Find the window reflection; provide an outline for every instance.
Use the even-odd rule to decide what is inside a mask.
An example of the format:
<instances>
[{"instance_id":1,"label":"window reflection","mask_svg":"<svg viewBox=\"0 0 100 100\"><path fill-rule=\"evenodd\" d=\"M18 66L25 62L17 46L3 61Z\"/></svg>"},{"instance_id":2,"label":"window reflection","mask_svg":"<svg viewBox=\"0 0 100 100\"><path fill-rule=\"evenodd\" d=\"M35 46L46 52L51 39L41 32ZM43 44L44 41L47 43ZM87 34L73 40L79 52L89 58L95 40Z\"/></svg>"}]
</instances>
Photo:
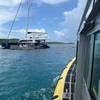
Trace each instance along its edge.
<instances>
[{"instance_id":1,"label":"window reflection","mask_svg":"<svg viewBox=\"0 0 100 100\"><path fill-rule=\"evenodd\" d=\"M93 69L93 73L92 86L92 91L95 98L97 100L98 95L98 91L100 76L100 33L98 34L96 34L95 38L95 42L94 55Z\"/></svg>"}]
</instances>

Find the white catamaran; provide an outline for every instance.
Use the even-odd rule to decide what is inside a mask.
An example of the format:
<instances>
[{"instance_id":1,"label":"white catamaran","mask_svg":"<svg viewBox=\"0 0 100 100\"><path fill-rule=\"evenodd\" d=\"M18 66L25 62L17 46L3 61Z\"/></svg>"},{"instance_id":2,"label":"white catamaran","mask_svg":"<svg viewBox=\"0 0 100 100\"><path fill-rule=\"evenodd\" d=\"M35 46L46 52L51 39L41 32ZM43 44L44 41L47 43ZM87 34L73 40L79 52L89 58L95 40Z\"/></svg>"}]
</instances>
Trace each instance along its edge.
<instances>
[{"instance_id":1,"label":"white catamaran","mask_svg":"<svg viewBox=\"0 0 100 100\"><path fill-rule=\"evenodd\" d=\"M45 32L39 31L29 31L29 24L30 20L29 22L30 15L31 1L32 0L27 0L27 19L26 32L25 39L22 40L22 39L15 42L16 41L9 41L12 39L9 38L10 36L14 25L17 17L18 15L18 13L22 5L22 0L21 1L19 5L15 16L13 21L9 32L8 35L7 39L4 39L6 40L0 43L3 49L39 49L43 48L41 49L45 48L49 48L49 46L48 46L46 41L48 37L48 33L44 31Z\"/></svg>"}]
</instances>

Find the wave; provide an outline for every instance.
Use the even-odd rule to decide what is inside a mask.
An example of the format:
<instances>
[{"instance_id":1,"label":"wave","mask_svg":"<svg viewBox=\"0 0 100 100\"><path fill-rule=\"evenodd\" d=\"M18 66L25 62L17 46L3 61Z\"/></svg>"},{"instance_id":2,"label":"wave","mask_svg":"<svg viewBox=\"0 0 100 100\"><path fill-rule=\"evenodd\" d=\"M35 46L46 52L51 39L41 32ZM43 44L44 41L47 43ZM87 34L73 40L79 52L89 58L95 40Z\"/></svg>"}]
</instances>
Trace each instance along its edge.
<instances>
[{"instance_id":1,"label":"wave","mask_svg":"<svg viewBox=\"0 0 100 100\"><path fill-rule=\"evenodd\" d=\"M56 84L60 76L59 75L57 76L53 79L54 86Z\"/></svg>"},{"instance_id":2,"label":"wave","mask_svg":"<svg viewBox=\"0 0 100 100\"><path fill-rule=\"evenodd\" d=\"M27 92L22 96L20 100L52 100L52 96L53 92L52 88L42 88L39 90L35 91Z\"/></svg>"}]
</instances>

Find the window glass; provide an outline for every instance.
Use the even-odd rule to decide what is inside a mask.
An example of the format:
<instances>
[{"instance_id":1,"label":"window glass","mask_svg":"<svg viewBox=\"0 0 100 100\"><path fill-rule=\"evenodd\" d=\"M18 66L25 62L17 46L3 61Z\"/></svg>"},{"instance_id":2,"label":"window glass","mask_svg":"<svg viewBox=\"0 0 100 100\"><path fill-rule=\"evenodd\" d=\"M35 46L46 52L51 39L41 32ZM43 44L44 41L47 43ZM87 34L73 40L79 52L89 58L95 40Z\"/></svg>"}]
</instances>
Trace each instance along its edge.
<instances>
[{"instance_id":1,"label":"window glass","mask_svg":"<svg viewBox=\"0 0 100 100\"><path fill-rule=\"evenodd\" d=\"M98 95L98 91L100 76L100 33L99 33L95 35L95 42L94 55L93 69L92 85L92 88L91 88L93 95L95 98L95 100L97 100Z\"/></svg>"}]
</instances>

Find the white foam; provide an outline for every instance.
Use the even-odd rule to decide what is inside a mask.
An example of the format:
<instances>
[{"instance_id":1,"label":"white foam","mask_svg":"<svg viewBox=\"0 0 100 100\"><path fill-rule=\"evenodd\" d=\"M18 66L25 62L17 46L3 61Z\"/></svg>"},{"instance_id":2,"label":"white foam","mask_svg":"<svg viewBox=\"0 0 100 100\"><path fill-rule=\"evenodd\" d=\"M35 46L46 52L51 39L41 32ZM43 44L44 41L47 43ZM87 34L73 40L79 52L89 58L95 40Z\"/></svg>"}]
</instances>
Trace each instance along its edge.
<instances>
[{"instance_id":1,"label":"white foam","mask_svg":"<svg viewBox=\"0 0 100 100\"><path fill-rule=\"evenodd\" d=\"M56 84L60 76L59 75L57 76L53 79L53 83Z\"/></svg>"}]
</instances>

